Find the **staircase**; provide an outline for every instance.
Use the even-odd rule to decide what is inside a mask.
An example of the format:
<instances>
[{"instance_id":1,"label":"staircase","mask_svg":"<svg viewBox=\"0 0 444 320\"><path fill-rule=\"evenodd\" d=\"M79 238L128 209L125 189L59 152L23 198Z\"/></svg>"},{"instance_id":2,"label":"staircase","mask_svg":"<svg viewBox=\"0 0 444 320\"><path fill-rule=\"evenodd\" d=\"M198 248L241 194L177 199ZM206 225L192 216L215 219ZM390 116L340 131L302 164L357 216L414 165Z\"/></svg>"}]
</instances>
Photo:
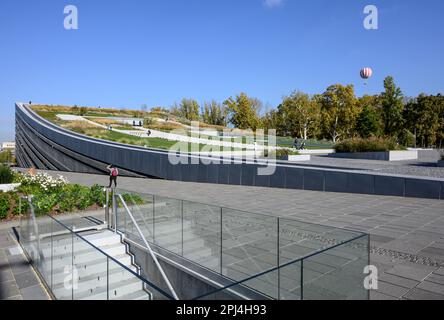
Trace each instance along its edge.
<instances>
[{"instance_id":1,"label":"staircase","mask_svg":"<svg viewBox=\"0 0 444 320\"><path fill-rule=\"evenodd\" d=\"M69 234L53 236L52 247L50 242L41 244L41 251L44 257L45 264L43 270L50 273L52 263L52 292L57 299L64 300L101 300L105 299L114 300L151 300L151 295L144 287L144 282L128 270L140 275L140 269L134 262L134 257L128 253L127 245L123 243L121 236L109 230L79 233L87 242L76 236ZM120 265L96 249L96 247L120 263ZM73 267L74 272L70 273ZM71 277L75 281L70 281Z\"/></svg>"}]
</instances>

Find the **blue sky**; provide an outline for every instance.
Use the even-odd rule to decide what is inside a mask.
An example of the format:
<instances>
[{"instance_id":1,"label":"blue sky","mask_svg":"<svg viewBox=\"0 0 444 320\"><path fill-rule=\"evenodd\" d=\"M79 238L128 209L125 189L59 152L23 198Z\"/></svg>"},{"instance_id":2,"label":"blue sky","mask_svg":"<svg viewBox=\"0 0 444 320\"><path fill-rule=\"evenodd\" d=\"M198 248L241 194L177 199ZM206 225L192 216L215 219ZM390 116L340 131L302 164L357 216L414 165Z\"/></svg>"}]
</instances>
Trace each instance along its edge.
<instances>
[{"instance_id":1,"label":"blue sky","mask_svg":"<svg viewBox=\"0 0 444 320\"><path fill-rule=\"evenodd\" d=\"M184 97L191 97L201 101L213 99L221 101L242 91L263 101L274 108L285 95L296 89L312 93L323 92L328 85L336 83L355 84L357 95L381 93L383 77L391 74L407 95L412 96L422 92L433 94L444 91L444 60L441 55L444 50L444 2L439 0L204 0L41 0L0 0L0 141L14 139L14 101L31 101L40 103L138 108L144 103L150 106L168 106ZM379 29L374 32L363 28L363 7L374 3L379 9ZM75 4L79 11L79 30L68 31L63 28L64 6ZM360 67L371 66L374 70L374 76L365 87L359 76Z\"/></svg>"}]
</instances>

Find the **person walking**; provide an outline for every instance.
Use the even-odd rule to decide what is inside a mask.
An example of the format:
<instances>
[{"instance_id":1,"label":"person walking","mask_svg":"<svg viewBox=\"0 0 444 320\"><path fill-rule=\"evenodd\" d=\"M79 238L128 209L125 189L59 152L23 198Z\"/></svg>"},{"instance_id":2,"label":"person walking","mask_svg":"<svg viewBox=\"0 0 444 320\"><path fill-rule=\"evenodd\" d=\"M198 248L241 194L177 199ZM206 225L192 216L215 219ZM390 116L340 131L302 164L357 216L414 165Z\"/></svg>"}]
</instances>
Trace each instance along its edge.
<instances>
[{"instance_id":1,"label":"person walking","mask_svg":"<svg viewBox=\"0 0 444 320\"><path fill-rule=\"evenodd\" d=\"M119 174L119 172L117 168L111 164L107 166L107 170L108 169L110 173L110 177L108 189L112 187L112 183L114 182L114 188L117 188L117 178Z\"/></svg>"},{"instance_id":2,"label":"person walking","mask_svg":"<svg viewBox=\"0 0 444 320\"><path fill-rule=\"evenodd\" d=\"M296 137L293 143L293 147L298 150L299 148L299 141L297 137Z\"/></svg>"}]
</instances>

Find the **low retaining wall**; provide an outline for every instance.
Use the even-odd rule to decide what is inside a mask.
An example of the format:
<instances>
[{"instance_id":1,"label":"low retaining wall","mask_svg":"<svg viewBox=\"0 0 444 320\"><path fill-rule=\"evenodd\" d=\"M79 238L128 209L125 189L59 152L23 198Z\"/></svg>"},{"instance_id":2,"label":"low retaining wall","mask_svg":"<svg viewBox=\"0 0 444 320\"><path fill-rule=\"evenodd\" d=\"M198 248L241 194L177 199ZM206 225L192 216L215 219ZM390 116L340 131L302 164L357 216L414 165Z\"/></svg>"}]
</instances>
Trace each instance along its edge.
<instances>
[{"instance_id":1,"label":"low retaining wall","mask_svg":"<svg viewBox=\"0 0 444 320\"><path fill-rule=\"evenodd\" d=\"M422 161L431 162L435 162L441 159L440 151L435 149L416 149L410 148L407 150L413 151L417 151L418 153L418 160Z\"/></svg>"},{"instance_id":2,"label":"low retaining wall","mask_svg":"<svg viewBox=\"0 0 444 320\"><path fill-rule=\"evenodd\" d=\"M340 158L357 159L373 160L388 161L395 161L418 160L418 151L391 151L387 152L368 152L346 153L339 153L331 154L330 157Z\"/></svg>"},{"instance_id":3,"label":"low retaining wall","mask_svg":"<svg viewBox=\"0 0 444 320\"><path fill-rule=\"evenodd\" d=\"M185 160L189 160L186 164L174 165L169 161L167 152L160 150L130 146L83 136L52 125L26 109L21 105L17 105L16 111L17 139L17 157L19 166L28 167L34 165L37 169L48 170L49 162L54 162L54 170L87 173L100 173L100 165L111 163L128 172L145 176L178 181L295 189L331 192L338 192L438 199L444 199L444 179L395 175L385 175L380 173L338 169L317 168L280 162L276 164L276 170L270 175L260 175L257 170L266 166L259 161L237 161L205 164L199 161L206 158L192 155L184 155ZM31 133L41 140L32 140ZM59 149L63 147L63 152L57 153ZM197 159L197 164L192 163Z\"/></svg>"},{"instance_id":4,"label":"low retaining wall","mask_svg":"<svg viewBox=\"0 0 444 320\"><path fill-rule=\"evenodd\" d=\"M311 156L309 155L288 155L290 156L285 156L280 159L282 160L292 162L298 162L309 161L311 160Z\"/></svg>"}]
</instances>

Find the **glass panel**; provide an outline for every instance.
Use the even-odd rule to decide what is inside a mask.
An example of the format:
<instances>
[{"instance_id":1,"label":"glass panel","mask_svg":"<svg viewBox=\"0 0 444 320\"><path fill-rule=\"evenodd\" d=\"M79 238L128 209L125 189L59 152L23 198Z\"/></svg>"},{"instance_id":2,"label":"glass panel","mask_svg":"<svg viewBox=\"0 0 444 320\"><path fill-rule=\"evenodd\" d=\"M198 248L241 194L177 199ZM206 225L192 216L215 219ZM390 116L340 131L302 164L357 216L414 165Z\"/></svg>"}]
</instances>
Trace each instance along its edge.
<instances>
[{"instance_id":1,"label":"glass panel","mask_svg":"<svg viewBox=\"0 0 444 320\"><path fill-rule=\"evenodd\" d=\"M350 241L336 247L332 248L303 260L303 299L312 300L342 300L351 299L353 300L368 299L368 293L364 286L364 268L369 264L368 247L368 236L366 235L354 240Z\"/></svg>"},{"instance_id":2,"label":"glass panel","mask_svg":"<svg viewBox=\"0 0 444 320\"><path fill-rule=\"evenodd\" d=\"M259 275L247 280L242 281L218 290L216 290L209 294L197 298L197 300L269 300L278 298L278 269Z\"/></svg>"},{"instance_id":3,"label":"glass panel","mask_svg":"<svg viewBox=\"0 0 444 320\"><path fill-rule=\"evenodd\" d=\"M94 227L105 223L105 212L104 208L100 207L92 207L82 211L78 211L60 215L57 216L57 220L59 221L69 228L75 232L81 232L82 229Z\"/></svg>"},{"instance_id":4,"label":"glass panel","mask_svg":"<svg viewBox=\"0 0 444 320\"><path fill-rule=\"evenodd\" d=\"M144 288L147 287L142 280L113 260L108 258L108 282L107 286L108 290L108 300L151 300L151 294L154 290L150 286L150 290ZM131 265L131 261L118 261L134 272L137 271L135 267Z\"/></svg>"},{"instance_id":5,"label":"glass panel","mask_svg":"<svg viewBox=\"0 0 444 320\"><path fill-rule=\"evenodd\" d=\"M154 243L167 250L180 255L182 254L182 204L180 200L155 196L154 199Z\"/></svg>"},{"instance_id":6,"label":"glass panel","mask_svg":"<svg viewBox=\"0 0 444 320\"><path fill-rule=\"evenodd\" d=\"M20 199L23 206L22 210L26 209L20 223L20 241L24 249L27 253L32 263L40 273L43 278L49 287L51 287L51 257L52 259L51 245L52 219L48 216L37 218L35 218L35 211L33 215L34 208L28 205L27 199Z\"/></svg>"},{"instance_id":7,"label":"glass panel","mask_svg":"<svg viewBox=\"0 0 444 320\"><path fill-rule=\"evenodd\" d=\"M52 248L52 291L55 297L60 300L72 300L73 296L73 276L72 272L73 260L73 234L63 226L54 220L53 225Z\"/></svg>"},{"instance_id":8,"label":"glass panel","mask_svg":"<svg viewBox=\"0 0 444 320\"><path fill-rule=\"evenodd\" d=\"M284 266L279 269L279 300L301 300L302 295L301 276L302 278L301 261L297 261Z\"/></svg>"},{"instance_id":9,"label":"glass panel","mask_svg":"<svg viewBox=\"0 0 444 320\"><path fill-rule=\"evenodd\" d=\"M121 193L123 198L147 241L153 242L153 224L154 226L153 206L154 200L152 195L135 193L123 191ZM126 234L131 239L140 242L141 238L137 230L129 216L124 212L124 208L119 208L118 221L118 229Z\"/></svg>"},{"instance_id":10,"label":"glass panel","mask_svg":"<svg viewBox=\"0 0 444 320\"><path fill-rule=\"evenodd\" d=\"M37 241L37 248L39 248L39 257L35 265L41 274L48 286L51 287L52 285L52 239L53 219L48 216L37 218L39 238Z\"/></svg>"},{"instance_id":11,"label":"glass panel","mask_svg":"<svg viewBox=\"0 0 444 320\"><path fill-rule=\"evenodd\" d=\"M73 246L73 281L74 285L73 292L73 300L107 300L107 281L108 276L107 263L107 257L101 252L76 235L74 235Z\"/></svg>"},{"instance_id":12,"label":"glass panel","mask_svg":"<svg viewBox=\"0 0 444 320\"><path fill-rule=\"evenodd\" d=\"M235 210L222 208L222 274L232 279L239 281L272 268L277 267L278 261L277 244L277 219L272 217L262 215L252 214Z\"/></svg>"},{"instance_id":13,"label":"glass panel","mask_svg":"<svg viewBox=\"0 0 444 320\"><path fill-rule=\"evenodd\" d=\"M220 272L221 268L221 234L220 230L221 222L221 209L218 207L191 202L183 201L183 256L186 258L212 270Z\"/></svg>"},{"instance_id":14,"label":"glass panel","mask_svg":"<svg viewBox=\"0 0 444 320\"><path fill-rule=\"evenodd\" d=\"M31 216L30 208L28 207L26 211L25 211L20 219L20 242L27 253L31 261L35 261L38 257L34 249L36 246L34 245L36 241L36 235L34 225ZM22 205L27 204L27 199L21 199Z\"/></svg>"},{"instance_id":15,"label":"glass panel","mask_svg":"<svg viewBox=\"0 0 444 320\"><path fill-rule=\"evenodd\" d=\"M289 261L293 261L295 260L336 245L354 238L360 235L362 233L339 229L332 227L302 222L295 220L280 218L279 223L280 263L283 264Z\"/></svg>"}]
</instances>

